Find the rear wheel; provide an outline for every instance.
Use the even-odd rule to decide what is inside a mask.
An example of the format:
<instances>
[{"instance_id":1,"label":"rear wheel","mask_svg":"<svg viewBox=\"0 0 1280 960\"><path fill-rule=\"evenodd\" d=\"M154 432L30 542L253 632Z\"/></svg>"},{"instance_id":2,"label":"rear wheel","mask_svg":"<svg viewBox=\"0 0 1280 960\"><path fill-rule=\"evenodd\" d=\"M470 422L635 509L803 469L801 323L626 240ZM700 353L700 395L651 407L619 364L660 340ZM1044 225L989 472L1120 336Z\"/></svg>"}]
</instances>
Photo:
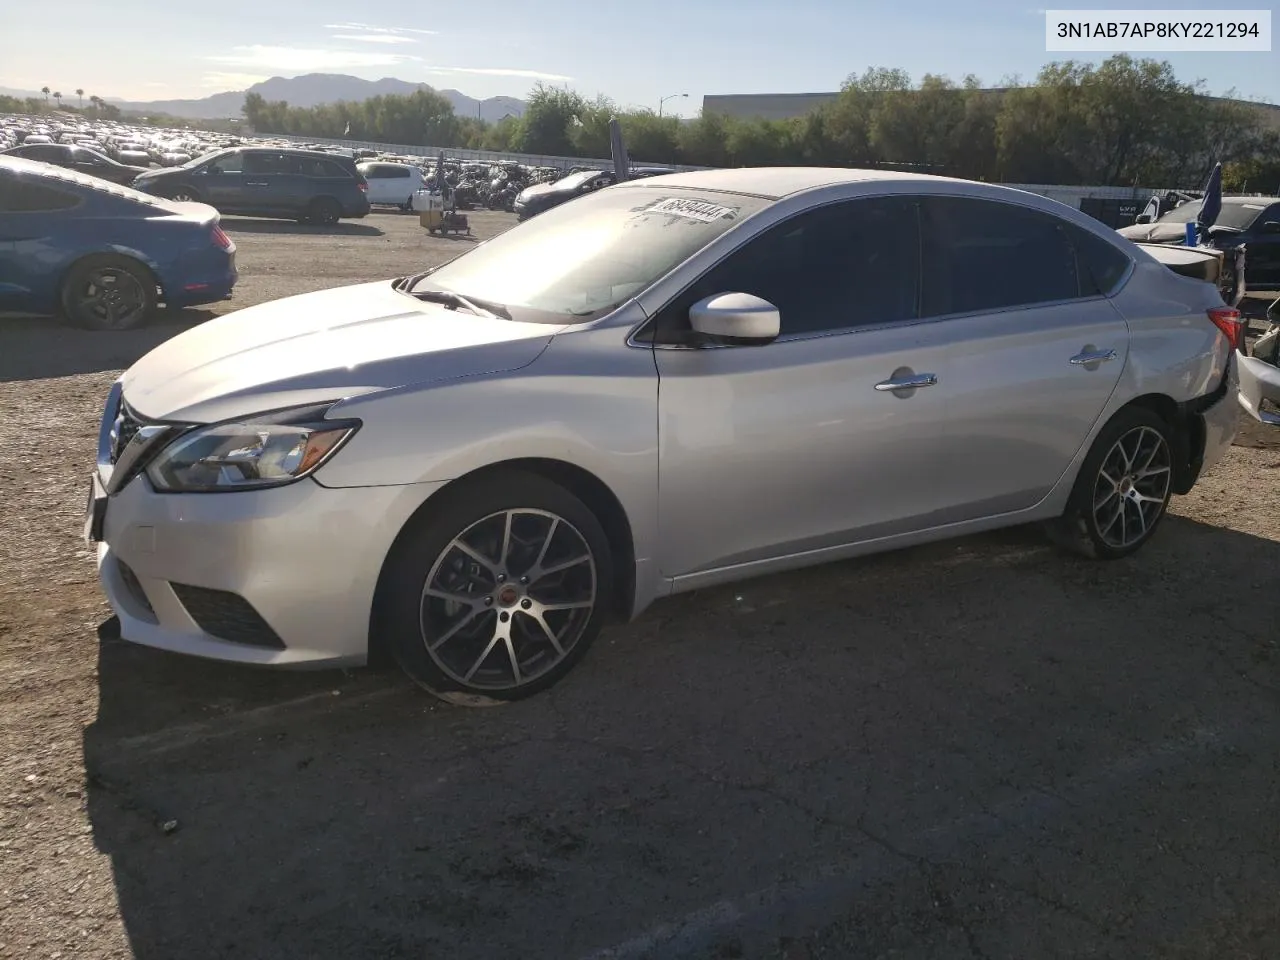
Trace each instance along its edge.
<instances>
[{"instance_id":1,"label":"rear wheel","mask_svg":"<svg viewBox=\"0 0 1280 960\"><path fill-rule=\"evenodd\" d=\"M1173 446L1170 426L1154 412L1142 407L1130 407L1119 412L1101 431L1082 466L1064 515L1046 526L1051 537L1057 544L1093 559L1117 559L1132 554L1145 545L1165 517L1172 490L1173 468Z\"/></svg>"},{"instance_id":2,"label":"rear wheel","mask_svg":"<svg viewBox=\"0 0 1280 960\"><path fill-rule=\"evenodd\" d=\"M147 267L131 258L115 255L100 255L85 258L73 265L62 285L61 301L65 314L71 322L86 329L117 331L135 328L147 322L155 312L157 300L156 282Z\"/></svg>"},{"instance_id":3,"label":"rear wheel","mask_svg":"<svg viewBox=\"0 0 1280 960\"><path fill-rule=\"evenodd\" d=\"M613 564L607 539L597 518L575 495L540 476L515 472L486 478L450 497L414 522L390 559L381 616L389 631L392 653L405 672L428 691L453 704L480 706L523 698L550 687L574 668L601 629L613 584Z\"/></svg>"},{"instance_id":4,"label":"rear wheel","mask_svg":"<svg viewBox=\"0 0 1280 960\"><path fill-rule=\"evenodd\" d=\"M326 197L322 197L312 200L307 209L307 219L310 223L325 225L337 224L341 216L341 208L336 200Z\"/></svg>"}]
</instances>

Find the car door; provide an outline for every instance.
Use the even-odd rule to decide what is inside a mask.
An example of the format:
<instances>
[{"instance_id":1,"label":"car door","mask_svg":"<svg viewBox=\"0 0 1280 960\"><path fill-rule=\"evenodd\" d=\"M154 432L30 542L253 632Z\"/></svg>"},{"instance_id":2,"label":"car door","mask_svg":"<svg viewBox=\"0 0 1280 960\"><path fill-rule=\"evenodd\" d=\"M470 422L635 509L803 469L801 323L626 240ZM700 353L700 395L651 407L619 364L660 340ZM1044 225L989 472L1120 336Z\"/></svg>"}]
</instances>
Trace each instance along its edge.
<instances>
[{"instance_id":1,"label":"car door","mask_svg":"<svg viewBox=\"0 0 1280 960\"><path fill-rule=\"evenodd\" d=\"M1100 237L1048 213L1001 201L953 196L922 197L923 273L923 314L947 344L946 379L934 393L943 408L939 461L945 463L941 520L954 523L1033 507L1055 486L1087 439L1115 389L1128 356L1128 326L1107 296L1128 272L1129 258Z\"/></svg>"},{"instance_id":2,"label":"car door","mask_svg":"<svg viewBox=\"0 0 1280 960\"><path fill-rule=\"evenodd\" d=\"M1273 204L1259 215L1251 226L1246 239L1246 256L1245 267L1246 283L1249 289L1280 291L1280 204Z\"/></svg>"},{"instance_id":3,"label":"car door","mask_svg":"<svg viewBox=\"0 0 1280 960\"><path fill-rule=\"evenodd\" d=\"M191 179L201 198L224 213L249 213L249 200L245 183L245 168L246 152L234 151L215 158L203 166Z\"/></svg>"},{"instance_id":4,"label":"car door","mask_svg":"<svg viewBox=\"0 0 1280 960\"><path fill-rule=\"evenodd\" d=\"M939 376L946 348L933 345L916 323L920 231L911 198L866 198L825 205L784 221L742 245L662 309L655 320L654 349L659 378L659 437L660 569L665 576L677 576L905 532L927 524L935 505L940 466L935 455L943 412L932 379ZM761 296L780 308L782 334L768 346L697 347L688 340L688 309L696 300L727 291Z\"/></svg>"},{"instance_id":5,"label":"car door","mask_svg":"<svg viewBox=\"0 0 1280 960\"><path fill-rule=\"evenodd\" d=\"M296 166L284 151L266 150L253 150L245 152L243 190L245 212L266 216L294 213L300 209L298 198L291 195L296 192L296 181L302 178L291 175Z\"/></svg>"},{"instance_id":6,"label":"car door","mask_svg":"<svg viewBox=\"0 0 1280 960\"><path fill-rule=\"evenodd\" d=\"M0 172L0 311L48 311L55 306L62 272L65 268L65 240L70 218L75 216L75 208L82 205L82 199L68 189L60 189L54 184Z\"/></svg>"}]
</instances>

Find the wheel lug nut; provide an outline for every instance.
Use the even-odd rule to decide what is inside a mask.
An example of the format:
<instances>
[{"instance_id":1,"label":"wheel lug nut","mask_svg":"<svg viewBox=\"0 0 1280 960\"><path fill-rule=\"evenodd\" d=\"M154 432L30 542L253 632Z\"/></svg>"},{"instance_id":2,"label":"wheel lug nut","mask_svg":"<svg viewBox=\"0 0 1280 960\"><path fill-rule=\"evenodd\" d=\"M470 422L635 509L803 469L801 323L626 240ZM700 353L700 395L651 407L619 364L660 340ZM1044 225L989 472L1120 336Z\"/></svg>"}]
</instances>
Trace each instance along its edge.
<instances>
[{"instance_id":1,"label":"wheel lug nut","mask_svg":"<svg viewBox=\"0 0 1280 960\"><path fill-rule=\"evenodd\" d=\"M528 585L529 581L528 576L522 576L519 582L523 585Z\"/></svg>"},{"instance_id":2,"label":"wheel lug nut","mask_svg":"<svg viewBox=\"0 0 1280 960\"><path fill-rule=\"evenodd\" d=\"M485 606L492 606L494 602L494 598L491 596L489 596L484 599Z\"/></svg>"},{"instance_id":3,"label":"wheel lug nut","mask_svg":"<svg viewBox=\"0 0 1280 960\"><path fill-rule=\"evenodd\" d=\"M526 598L521 601L521 607L526 610L531 608L532 604L532 600Z\"/></svg>"},{"instance_id":4,"label":"wheel lug nut","mask_svg":"<svg viewBox=\"0 0 1280 960\"><path fill-rule=\"evenodd\" d=\"M505 574L498 574L496 578L497 582L501 583L505 582L506 578Z\"/></svg>"},{"instance_id":5,"label":"wheel lug nut","mask_svg":"<svg viewBox=\"0 0 1280 960\"><path fill-rule=\"evenodd\" d=\"M504 611L500 614L500 618L502 622L507 622L510 618L510 614Z\"/></svg>"}]
</instances>

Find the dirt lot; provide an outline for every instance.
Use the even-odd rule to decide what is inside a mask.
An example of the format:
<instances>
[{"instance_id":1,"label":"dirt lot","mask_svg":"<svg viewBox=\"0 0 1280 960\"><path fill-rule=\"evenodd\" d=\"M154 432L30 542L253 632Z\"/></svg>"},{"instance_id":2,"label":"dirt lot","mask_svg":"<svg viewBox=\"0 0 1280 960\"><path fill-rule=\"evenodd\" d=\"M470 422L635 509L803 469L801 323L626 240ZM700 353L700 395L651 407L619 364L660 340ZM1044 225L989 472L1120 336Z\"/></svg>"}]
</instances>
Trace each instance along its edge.
<instances>
[{"instance_id":1,"label":"dirt lot","mask_svg":"<svg viewBox=\"0 0 1280 960\"><path fill-rule=\"evenodd\" d=\"M1066 559L1023 530L842 564L663 602L635 624L608 632L576 674L550 694L495 711L443 708L391 672L280 674L224 666L140 649L117 639L79 530L100 405L110 380L152 345L211 314L192 310L154 329L127 335L85 335L46 321L0 321L0 700L0 956L27 958L538 958L740 957L801 958L1280 957L1280 694L1276 570L1280 563L1280 451L1255 429L1188 498L1141 558L1102 567ZM407 272L454 253L465 240L429 239L410 217L379 214L329 235L290 224L228 219L244 275L235 300L213 312L324 287ZM508 216L475 214L480 236L505 227Z\"/></svg>"}]
</instances>

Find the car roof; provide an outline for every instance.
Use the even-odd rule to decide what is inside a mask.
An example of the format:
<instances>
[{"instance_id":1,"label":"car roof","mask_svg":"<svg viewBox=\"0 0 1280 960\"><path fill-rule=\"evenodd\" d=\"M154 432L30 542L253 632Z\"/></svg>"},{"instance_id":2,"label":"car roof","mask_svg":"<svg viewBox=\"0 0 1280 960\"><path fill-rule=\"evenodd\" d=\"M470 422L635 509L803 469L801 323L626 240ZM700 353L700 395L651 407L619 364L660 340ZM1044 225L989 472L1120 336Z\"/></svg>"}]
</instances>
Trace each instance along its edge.
<instances>
[{"instance_id":1,"label":"car roof","mask_svg":"<svg viewBox=\"0 0 1280 960\"><path fill-rule=\"evenodd\" d=\"M932 175L878 170L812 167L752 167L744 168L690 171L643 179L645 187L670 186L748 194L775 200L797 193L828 186L867 181L929 183L957 183L957 179Z\"/></svg>"},{"instance_id":2,"label":"car roof","mask_svg":"<svg viewBox=\"0 0 1280 960\"><path fill-rule=\"evenodd\" d=\"M16 174L33 176L48 181L55 181L63 186L126 200L143 206L157 208L173 213L180 212L168 201L73 170L38 161L10 155L0 155L0 171Z\"/></svg>"}]
</instances>

